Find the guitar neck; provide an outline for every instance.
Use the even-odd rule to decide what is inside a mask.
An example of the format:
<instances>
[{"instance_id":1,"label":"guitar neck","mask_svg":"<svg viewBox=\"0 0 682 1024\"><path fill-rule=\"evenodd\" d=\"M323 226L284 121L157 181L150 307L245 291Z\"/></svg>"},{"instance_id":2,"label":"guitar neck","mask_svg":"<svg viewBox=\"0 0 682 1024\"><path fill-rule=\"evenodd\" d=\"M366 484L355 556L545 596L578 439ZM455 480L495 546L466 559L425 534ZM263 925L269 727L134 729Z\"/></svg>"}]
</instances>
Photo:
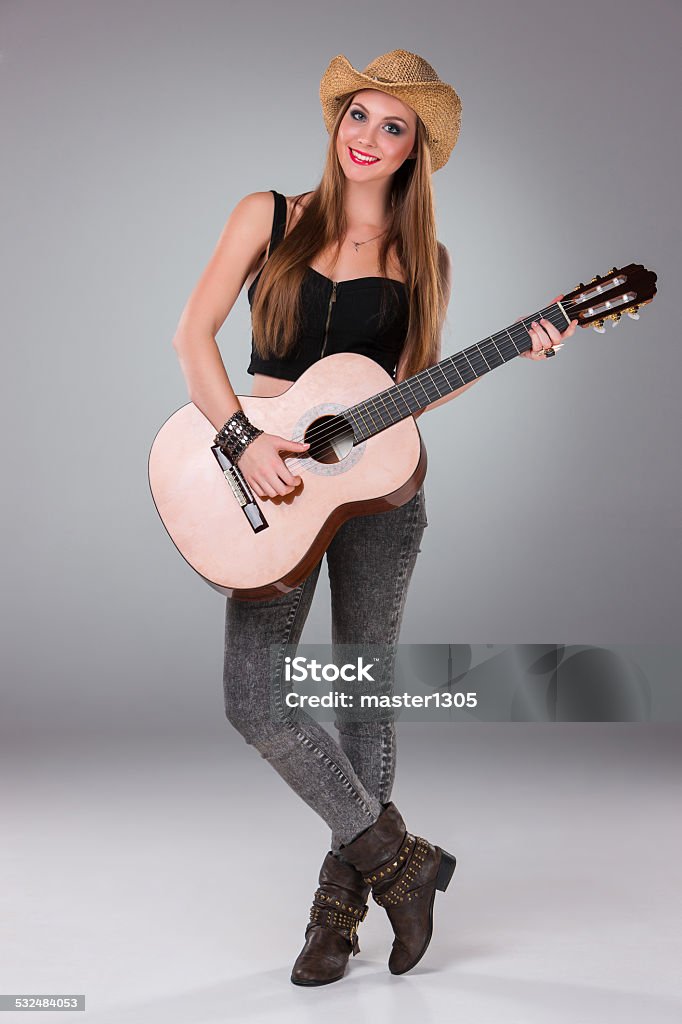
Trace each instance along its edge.
<instances>
[{"instance_id":1,"label":"guitar neck","mask_svg":"<svg viewBox=\"0 0 682 1024\"><path fill-rule=\"evenodd\" d=\"M345 415L351 422L357 444L413 414L532 348L528 329L533 321L545 318L562 332L571 322L559 301L550 306L524 318L501 331L451 356L397 384L346 410Z\"/></svg>"}]
</instances>

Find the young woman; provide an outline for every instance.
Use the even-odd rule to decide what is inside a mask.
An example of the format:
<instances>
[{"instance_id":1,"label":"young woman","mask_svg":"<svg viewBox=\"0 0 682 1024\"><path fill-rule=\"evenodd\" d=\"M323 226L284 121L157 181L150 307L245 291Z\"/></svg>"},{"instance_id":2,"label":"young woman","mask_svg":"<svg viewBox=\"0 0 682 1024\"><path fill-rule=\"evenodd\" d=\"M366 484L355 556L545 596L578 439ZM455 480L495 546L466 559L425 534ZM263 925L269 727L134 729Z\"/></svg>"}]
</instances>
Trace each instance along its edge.
<instances>
[{"instance_id":1,"label":"young woman","mask_svg":"<svg viewBox=\"0 0 682 1024\"><path fill-rule=\"evenodd\" d=\"M360 73L341 54L331 61L321 81L320 97L330 141L320 182L313 191L289 198L275 191L251 193L236 203L211 259L184 310L174 341L192 401L218 430L217 438L264 503L294 494L304 482L288 470L281 453L303 453L308 446L261 431L245 417L224 368L214 337L246 284L252 309L253 339L250 366L255 396L279 396L316 360L334 352L353 350L375 360L399 381L439 361L441 333L450 293L450 260L446 247L437 241L431 175L448 160L459 131L461 103L455 91L418 55L397 49L378 58ZM331 829L331 848L324 858L302 948L290 977L298 985L322 985L342 978L350 955L359 952L356 930L366 913L368 894L387 911L395 936L388 964L392 974L406 973L420 960L430 942L435 889L445 890L455 867L455 856L409 832L391 797L396 751L394 719L358 722L338 715L339 741L301 710L291 719L282 700L283 651L299 642L319 573L319 564L302 585L289 594L259 603L226 599L224 691L227 719ZM426 523L423 487L404 505L391 511L353 518L339 529L327 551L334 644L380 644L389 652L376 687L390 691L395 651L408 587ZM532 358L542 357L576 326L561 334L544 320L532 329ZM273 836L273 849L280 872L292 844ZM282 652L272 681L271 646ZM278 714L272 714L273 685Z\"/></svg>"}]
</instances>

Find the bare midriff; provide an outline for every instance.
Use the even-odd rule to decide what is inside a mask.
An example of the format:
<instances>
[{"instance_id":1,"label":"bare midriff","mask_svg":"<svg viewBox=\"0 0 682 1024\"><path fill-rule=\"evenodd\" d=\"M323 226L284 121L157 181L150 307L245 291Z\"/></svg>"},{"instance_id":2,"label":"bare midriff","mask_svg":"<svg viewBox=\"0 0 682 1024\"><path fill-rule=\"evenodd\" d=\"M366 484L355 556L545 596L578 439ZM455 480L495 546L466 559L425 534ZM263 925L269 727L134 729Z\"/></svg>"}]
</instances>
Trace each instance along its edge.
<instances>
[{"instance_id":1,"label":"bare midriff","mask_svg":"<svg viewBox=\"0 0 682 1024\"><path fill-rule=\"evenodd\" d=\"M256 373L254 377L252 391L252 396L257 397L275 397L282 394L290 388L293 382L288 380L277 378L267 375Z\"/></svg>"}]
</instances>

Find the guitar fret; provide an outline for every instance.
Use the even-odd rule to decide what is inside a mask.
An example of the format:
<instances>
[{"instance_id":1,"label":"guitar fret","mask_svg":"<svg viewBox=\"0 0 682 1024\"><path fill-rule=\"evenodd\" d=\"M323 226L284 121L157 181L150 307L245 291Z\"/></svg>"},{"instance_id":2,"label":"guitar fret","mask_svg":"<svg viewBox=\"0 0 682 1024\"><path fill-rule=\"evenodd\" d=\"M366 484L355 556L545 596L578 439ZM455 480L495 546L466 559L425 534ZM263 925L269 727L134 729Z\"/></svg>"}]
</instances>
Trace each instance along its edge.
<instances>
[{"instance_id":1,"label":"guitar fret","mask_svg":"<svg viewBox=\"0 0 682 1024\"><path fill-rule=\"evenodd\" d=\"M418 411L420 407L417 399L412 388L411 380L415 378L411 378L403 382L403 386L408 388L410 395L410 397L415 403L414 407L410 406L412 412Z\"/></svg>"},{"instance_id":2,"label":"guitar fret","mask_svg":"<svg viewBox=\"0 0 682 1024\"><path fill-rule=\"evenodd\" d=\"M413 411L410 407L406 399L403 395L401 389L401 385L398 385L389 389L389 393L390 393L396 406L396 412L399 412L399 407L395 396L401 399L407 410L407 415L411 415ZM399 419L404 417L404 413L399 415Z\"/></svg>"},{"instance_id":3,"label":"guitar fret","mask_svg":"<svg viewBox=\"0 0 682 1024\"><path fill-rule=\"evenodd\" d=\"M452 356L453 361L458 359L462 360L462 359L466 360L465 364L461 367L454 363L460 375L465 382L468 383L474 380L479 376L476 372L465 351Z\"/></svg>"},{"instance_id":4,"label":"guitar fret","mask_svg":"<svg viewBox=\"0 0 682 1024\"><path fill-rule=\"evenodd\" d=\"M496 368L502 364L504 360L500 352L495 343L494 337L491 337L485 340L482 344L486 345L487 353L485 356L487 363L492 364L491 368Z\"/></svg>"},{"instance_id":5,"label":"guitar fret","mask_svg":"<svg viewBox=\"0 0 682 1024\"><path fill-rule=\"evenodd\" d=\"M375 396L375 400L381 401L381 406L379 410L379 413L383 422L388 426L392 425L393 421L391 418L391 412L386 403L386 398L383 396L388 395L386 391Z\"/></svg>"},{"instance_id":6,"label":"guitar fret","mask_svg":"<svg viewBox=\"0 0 682 1024\"><path fill-rule=\"evenodd\" d=\"M476 376L482 376L488 368L483 359L482 355L476 346L470 346L466 351L466 356Z\"/></svg>"},{"instance_id":7,"label":"guitar fret","mask_svg":"<svg viewBox=\"0 0 682 1024\"><path fill-rule=\"evenodd\" d=\"M445 380L446 384L446 390L440 394L440 397L444 397L445 394L449 393L451 389L450 382L446 374L442 363L437 363L436 367L441 373Z\"/></svg>"},{"instance_id":8,"label":"guitar fret","mask_svg":"<svg viewBox=\"0 0 682 1024\"><path fill-rule=\"evenodd\" d=\"M365 403L366 410L374 426L376 426L376 422L373 415L372 410L370 406L371 399Z\"/></svg>"},{"instance_id":9,"label":"guitar fret","mask_svg":"<svg viewBox=\"0 0 682 1024\"><path fill-rule=\"evenodd\" d=\"M367 425L363 413L361 404L355 407L357 409L362 421L362 425L360 431L360 437L367 437L371 436L371 431L367 430L366 432Z\"/></svg>"},{"instance_id":10,"label":"guitar fret","mask_svg":"<svg viewBox=\"0 0 682 1024\"><path fill-rule=\"evenodd\" d=\"M487 369L491 369L492 368L488 362L482 350L481 345L480 345L478 346L477 347L477 351L483 359L486 364Z\"/></svg>"},{"instance_id":11,"label":"guitar fret","mask_svg":"<svg viewBox=\"0 0 682 1024\"><path fill-rule=\"evenodd\" d=\"M421 373L416 375L414 379L417 381L422 390L426 396L427 400L427 405L431 400L427 391L422 382L421 377Z\"/></svg>"},{"instance_id":12,"label":"guitar fret","mask_svg":"<svg viewBox=\"0 0 682 1024\"><path fill-rule=\"evenodd\" d=\"M507 333L512 344L513 344L517 354L520 354L521 350L522 349L519 349L509 329L507 329Z\"/></svg>"},{"instance_id":13,"label":"guitar fret","mask_svg":"<svg viewBox=\"0 0 682 1024\"><path fill-rule=\"evenodd\" d=\"M443 371L445 378L448 383L448 390L443 394L447 394L449 391L454 390L466 383L462 373L458 370L453 358L451 358L447 360L446 359ZM448 374L455 375L455 383L453 384ZM441 366L444 364L439 364L437 365ZM445 371L447 368L447 374Z\"/></svg>"},{"instance_id":14,"label":"guitar fret","mask_svg":"<svg viewBox=\"0 0 682 1024\"><path fill-rule=\"evenodd\" d=\"M390 414L387 408L385 400L383 397L383 393L380 393L371 400L374 402L376 412L384 426L392 425L392 422L390 418ZM380 400L381 405L377 404Z\"/></svg>"},{"instance_id":15,"label":"guitar fret","mask_svg":"<svg viewBox=\"0 0 682 1024\"><path fill-rule=\"evenodd\" d=\"M357 407L352 408L347 409L345 414L350 421L354 433L356 437L360 434L360 426L356 412Z\"/></svg>"}]
</instances>

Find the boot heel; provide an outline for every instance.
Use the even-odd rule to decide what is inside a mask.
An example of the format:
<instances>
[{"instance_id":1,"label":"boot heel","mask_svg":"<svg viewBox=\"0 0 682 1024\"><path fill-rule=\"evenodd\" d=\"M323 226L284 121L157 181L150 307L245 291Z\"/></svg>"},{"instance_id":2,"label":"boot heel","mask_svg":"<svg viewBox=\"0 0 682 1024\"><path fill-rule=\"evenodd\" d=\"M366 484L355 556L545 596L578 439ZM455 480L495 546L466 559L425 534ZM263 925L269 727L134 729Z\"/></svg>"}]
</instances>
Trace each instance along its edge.
<instances>
[{"instance_id":1,"label":"boot heel","mask_svg":"<svg viewBox=\"0 0 682 1024\"><path fill-rule=\"evenodd\" d=\"M455 856L439 848L441 853L441 858L436 879L436 888L442 891L446 890L456 867L456 860Z\"/></svg>"}]
</instances>

